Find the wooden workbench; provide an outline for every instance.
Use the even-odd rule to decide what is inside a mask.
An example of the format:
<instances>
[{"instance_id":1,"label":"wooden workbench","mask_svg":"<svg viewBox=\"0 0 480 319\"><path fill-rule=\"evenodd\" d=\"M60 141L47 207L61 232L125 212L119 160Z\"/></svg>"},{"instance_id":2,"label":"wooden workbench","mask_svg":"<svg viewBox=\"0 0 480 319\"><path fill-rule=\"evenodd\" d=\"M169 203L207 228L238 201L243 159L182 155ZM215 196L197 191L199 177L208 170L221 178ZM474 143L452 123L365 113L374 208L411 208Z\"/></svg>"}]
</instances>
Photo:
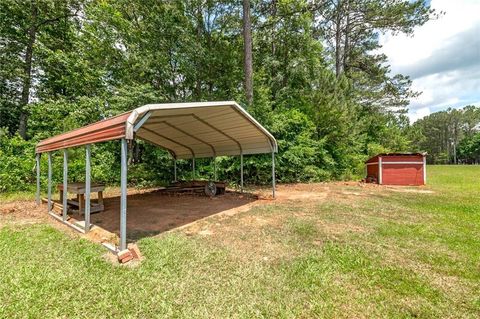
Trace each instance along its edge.
<instances>
[{"instance_id":1,"label":"wooden workbench","mask_svg":"<svg viewBox=\"0 0 480 319\"><path fill-rule=\"evenodd\" d=\"M76 194L76 200L71 200L67 199L67 204L78 207L79 214L81 215L85 210L85 183L79 182L74 183L67 183L67 193ZM90 213L100 212L104 210L103 197L103 192L105 188L105 184L96 183L91 185L90 193L98 192L98 200L95 202L91 201L90 208ZM64 193L63 184L58 184L57 187L60 193L60 202L63 203L63 199Z\"/></svg>"}]
</instances>

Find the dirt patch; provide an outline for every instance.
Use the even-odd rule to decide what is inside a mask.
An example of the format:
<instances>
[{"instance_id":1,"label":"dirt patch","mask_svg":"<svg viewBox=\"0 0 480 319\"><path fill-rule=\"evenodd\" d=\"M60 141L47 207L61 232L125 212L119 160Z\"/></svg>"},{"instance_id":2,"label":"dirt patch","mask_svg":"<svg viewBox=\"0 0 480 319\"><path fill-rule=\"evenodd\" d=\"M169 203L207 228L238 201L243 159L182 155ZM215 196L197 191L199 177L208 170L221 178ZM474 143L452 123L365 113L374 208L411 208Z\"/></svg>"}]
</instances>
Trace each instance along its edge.
<instances>
[{"instance_id":1,"label":"dirt patch","mask_svg":"<svg viewBox=\"0 0 480 319\"><path fill-rule=\"evenodd\" d=\"M420 187L414 188L407 187L397 186L399 187L391 186L387 186L386 189L390 191L396 192L407 193L414 193L429 194L433 194L434 192L434 191L426 189L418 188Z\"/></svg>"},{"instance_id":2,"label":"dirt patch","mask_svg":"<svg viewBox=\"0 0 480 319\"><path fill-rule=\"evenodd\" d=\"M15 202L3 203L0 206L0 227L7 223L25 224L36 223L46 220L46 215L41 206L37 206L34 201L13 201Z\"/></svg>"},{"instance_id":3,"label":"dirt patch","mask_svg":"<svg viewBox=\"0 0 480 319\"><path fill-rule=\"evenodd\" d=\"M326 199L330 191L330 186L326 183L313 183L311 184L291 184L281 185L277 186L276 191L276 195L275 202L296 201L310 202L315 201L320 201ZM267 198L271 199L271 189L255 189L254 192L258 193L260 198Z\"/></svg>"},{"instance_id":4,"label":"dirt patch","mask_svg":"<svg viewBox=\"0 0 480 319\"><path fill-rule=\"evenodd\" d=\"M324 199L327 197L327 193L321 193L303 192L297 191L295 192L290 192L287 194L283 194L277 199L282 200L304 200L315 201Z\"/></svg>"},{"instance_id":5,"label":"dirt patch","mask_svg":"<svg viewBox=\"0 0 480 319\"><path fill-rule=\"evenodd\" d=\"M366 195L359 192L346 191L342 191L344 192L341 192L342 194L349 195L359 196Z\"/></svg>"},{"instance_id":6,"label":"dirt patch","mask_svg":"<svg viewBox=\"0 0 480 319\"><path fill-rule=\"evenodd\" d=\"M115 245L119 245L119 239L117 235L113 233L95 225L91 228L91 229L88 234L85 235L85 237L95 242L101 243L108 242L106 243L111 243Z\"/></svg>"}]
</instances>

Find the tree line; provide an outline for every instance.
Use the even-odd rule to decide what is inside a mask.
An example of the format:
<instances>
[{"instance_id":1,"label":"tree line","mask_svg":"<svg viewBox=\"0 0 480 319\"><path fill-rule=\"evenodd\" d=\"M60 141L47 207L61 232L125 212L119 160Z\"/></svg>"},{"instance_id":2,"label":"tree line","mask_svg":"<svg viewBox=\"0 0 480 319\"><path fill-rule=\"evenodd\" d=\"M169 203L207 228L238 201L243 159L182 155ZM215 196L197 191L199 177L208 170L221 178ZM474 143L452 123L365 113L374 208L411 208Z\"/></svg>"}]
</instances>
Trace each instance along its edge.
<instances>
[{"instance_id":1,"label":"tree line","mask_svg":"<svg viewBox=\"0 0 480 319\"><path fill-rule=\"evenodd\" d=\"M408 75L391 74L387 57L379 52L379 34L387 32L413 34L414 28L437 16L426 1L382 0L113 0L0 0L0 191L11 191L29 187L34 178L32 170L34 144L42 139L150 103L219 100L236 100L273 133L279 142L278 179L283 182L328 180L350 178L361 172L364 160L375 153L389 151L407 151L413 147L407 115L408 100L419 93L411 90ZM131 181L138 184L171 179L171 161L166 153L147 144L137 143L132 151ZM114 182L118 179L118 147L112 143L94 145L93 178ZM245 162L246 182L257 183L268 182L268 157L251 156ZM220 178L235 182L238 175L238 158L221 158L219 164ZM72 179L82 179L83 152L77 148L71 151ZM207 178L211 172L210 161L206 160L198 168Z\"/></svg>"},{"instance_id":2,"label":"tree line","mask_svg":"<svg viewBox=\"0 0 480 319\"><path fill-rule=\"evenodd\" d=\"M468 105L461 109L454 109L450 108L444 111L436 112L417 121L412 125L410 134L412 138L412 142L418 150L422 150L428 153L427 159L430 164L476 164L480 163L480 108L476 107L472 105Z\"/></svg>"}]
</instances>

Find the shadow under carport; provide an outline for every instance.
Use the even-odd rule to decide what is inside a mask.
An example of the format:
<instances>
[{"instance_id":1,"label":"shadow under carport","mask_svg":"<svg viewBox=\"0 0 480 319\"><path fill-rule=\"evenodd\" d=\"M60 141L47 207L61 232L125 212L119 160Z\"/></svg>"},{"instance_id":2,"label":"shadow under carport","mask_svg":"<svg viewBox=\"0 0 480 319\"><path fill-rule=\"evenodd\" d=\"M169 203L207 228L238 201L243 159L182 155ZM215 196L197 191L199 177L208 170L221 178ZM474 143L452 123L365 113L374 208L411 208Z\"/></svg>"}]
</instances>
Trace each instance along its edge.
<instances>
[{"instance_id":1,"label":"shadow under carport","mask_svg":"<svg viewBox=\"0 0 480 319\"><path fill-rule=\"evenodd\" d=\"M153 192L129 195L127 198L127 242L136 241L141 238L154 236L169 230L183 226L203 218L228 210L240 207L252 203L258 199L255 195L247 193L228 192L224 195L212 197L190 194L168 194L158 191L151 191ZM107 198L104 199L105 211L91 215L91 223L119 236L120 210L120 196Z\"/></svg>"}]
</instances>

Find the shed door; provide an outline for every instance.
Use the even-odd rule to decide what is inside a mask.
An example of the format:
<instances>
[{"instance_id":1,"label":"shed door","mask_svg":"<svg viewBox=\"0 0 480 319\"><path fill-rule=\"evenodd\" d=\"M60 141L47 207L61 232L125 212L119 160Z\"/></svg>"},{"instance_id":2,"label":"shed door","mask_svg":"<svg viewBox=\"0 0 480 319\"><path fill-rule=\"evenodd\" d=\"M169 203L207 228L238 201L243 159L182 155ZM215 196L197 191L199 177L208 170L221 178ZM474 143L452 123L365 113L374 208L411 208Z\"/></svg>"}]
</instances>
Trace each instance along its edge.
<instances>
[{"instance_id":1,"label":"shed door","mask_svg":"<svg viewBox=\"0 0 480 319\"><path fill-rule=\"evenodd\" d=\"M384 162L382 166L383 170L382 179L383 184L398 185L424 185L423 176L423 163L417 164L388 164L388 162Z\"/></svg>"}]
</instances>

